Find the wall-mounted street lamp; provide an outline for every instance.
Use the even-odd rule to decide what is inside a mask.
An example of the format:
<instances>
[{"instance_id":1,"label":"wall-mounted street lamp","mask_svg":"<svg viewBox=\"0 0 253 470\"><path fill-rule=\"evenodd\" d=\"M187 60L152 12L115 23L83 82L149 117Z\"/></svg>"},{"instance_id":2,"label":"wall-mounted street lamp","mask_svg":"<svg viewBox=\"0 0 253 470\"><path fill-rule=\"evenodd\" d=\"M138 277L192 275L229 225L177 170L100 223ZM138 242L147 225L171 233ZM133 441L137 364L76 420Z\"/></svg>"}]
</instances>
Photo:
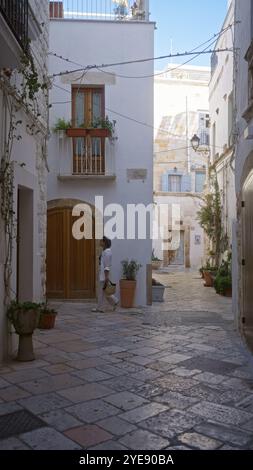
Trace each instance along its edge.
<instances>
[{"instance_id":1,"label":"wall-mounted street lamp","mask_svg":"<svg viewBox=\"0 0 253 470\"><path fill-rule=\"evenodd\" d=\"M191 144L194 151L197 152L198 148L199 150L200 143L200 139L195 133L191 140Z\"/></svg>"},{"instance_id":2,"label":"wall-mounted street lamp","mask_svg":"<svg viewBox=\"0 0 253 470\"><path fill-rule=\"evenodd\" d=\"M210 147L211 146L207 145L200 146L201 140L196 133L194 135L191 140L191 145L194 151L199 153L207 157L207 168L206 166L207 171L206 178L207 190L209 190L210 183L209 178L210 160L211 154Z\"/></svg>"}]
</instances>

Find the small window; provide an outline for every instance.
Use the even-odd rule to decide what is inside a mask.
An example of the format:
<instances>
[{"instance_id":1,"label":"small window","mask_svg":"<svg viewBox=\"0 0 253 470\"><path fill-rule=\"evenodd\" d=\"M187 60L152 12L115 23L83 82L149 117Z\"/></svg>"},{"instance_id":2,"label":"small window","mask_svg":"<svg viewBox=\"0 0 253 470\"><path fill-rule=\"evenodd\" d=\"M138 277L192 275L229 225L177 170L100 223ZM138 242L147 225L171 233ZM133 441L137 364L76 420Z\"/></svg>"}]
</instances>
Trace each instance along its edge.
<instances>
[{"instance_id":1,"label":"small window","mask_svg":"<svg viewBox=\"0 0 253 470\"><path fill-rule=\"evenodd\" d=\"M168 178L168 191L171 192L182 192L182 176L178 175L169 175Z\"/></svg>"},{"instance_id":2,"label":"small window","mask_svg":"<svg viewBox=\"0 0 253 470\"><path fill-rule=\"evenodd\" d=\"M197 171L195 175L195 192L197 193L201 193L203 192L206 179L206 173L201 171Z\"/></svg>"},{"instance_id":3,"label":"small window","mask_svg":"<svg viewBox=\"0 0 253 470\"><path fill-rule=\"evenodd\" d=\"M72 88L72 119L74 127L89 127L95 120L99 118L103 118L105 115L104 88L102 87L80 87L76 86Z\"/></svg>"}]
</instances>

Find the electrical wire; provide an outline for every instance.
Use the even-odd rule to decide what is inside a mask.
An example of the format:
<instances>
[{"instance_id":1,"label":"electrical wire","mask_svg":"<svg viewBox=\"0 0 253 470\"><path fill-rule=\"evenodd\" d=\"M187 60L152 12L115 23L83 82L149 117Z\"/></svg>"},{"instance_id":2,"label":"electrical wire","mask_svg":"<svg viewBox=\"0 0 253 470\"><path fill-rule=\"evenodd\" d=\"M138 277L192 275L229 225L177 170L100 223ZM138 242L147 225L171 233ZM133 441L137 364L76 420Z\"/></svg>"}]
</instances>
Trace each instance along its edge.
<instances>
[{"instance_id":1,"label":"electrical wire","mask_svg":"<svg viewBox=\"0 0 253 470\"><path fill-rule=\"evenodd\" d=\"M145 59L140 59L118 63L110 64L95 65L91 65L85 66L55 53L49 51L49 55L53 56L69 63L82 67L82 69L73 70L71 71L61 72L57 74L52 75L52 77L68 74L83 70L87 70L96 69L104 72L104 73L116 75L123 78L147 78L164 74L166 71L159 73L146 76L138 76L134 77L117 74L110 72L106 72L101 69L113 66L123 65L127 65L135 63L140 63L150 61L161 60L174 57L179 57L187 55L192 55L199 48L211 42L207 48L202 51L196 52L196 57L194 57L190 60L193 60L203 53L211 53L215 51L207 51L206 49L218 41L218 38L222 35L237 22L232 23L215 34L209 39L188 52L183 53L171 54L164 56L156 57ZM219 49L214 52L222 52L229 49ZM188 63L188 61L183 64L179 64L182 66ZM170 70L168 68L168 73Z\"/></svg>"},{"instance_id":2,"label":"electrical wire","mask_svg":"<svg viewBox=\"0 0 253 470\"><path fill-rule=\"evenodd\" d=\"M187 56L194 55L198 56L204 54L208 54L226 52L233 52L233 49L227 48L221 49L214 49L206 50L195 52L187 52L167 55L153 58L141 59L134 60L122 62L106 64L94 65L88 65L79 69L72 70L68 70L50 75L49 78L52 78L84 71L84 70L101 69L110 67L127 65L140 63L144 63L157 60L161 60L167 58L177 58ZM137 78L143 78L142 76ZM152 76L153 78L153 73Z\"/></svg>"}]
</instances>

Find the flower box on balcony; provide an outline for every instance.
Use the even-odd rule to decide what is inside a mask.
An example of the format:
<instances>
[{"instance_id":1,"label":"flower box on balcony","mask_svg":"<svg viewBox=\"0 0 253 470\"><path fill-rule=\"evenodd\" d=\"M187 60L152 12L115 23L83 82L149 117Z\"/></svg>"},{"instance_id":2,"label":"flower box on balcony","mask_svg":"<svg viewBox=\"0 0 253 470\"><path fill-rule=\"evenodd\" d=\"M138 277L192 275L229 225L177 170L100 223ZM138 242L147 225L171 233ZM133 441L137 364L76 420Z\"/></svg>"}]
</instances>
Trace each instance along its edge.
<instances>
[{"instance_id":1,"label":"flower box on balcony","mask_svg":"<svg viewBox=\"0 0 253 470\"><path fill-rule=\"evenodd\" d=\"M81 128L69 128L65 130L68 137L78 138L79 137L86 137L87 135L87 129Z\"/></svg>"},{"instance_id":2,"label":"flower box on balcony","mask_svg":"<svg viewBox=\"0 0 253 470\"><path fill-rule=\"evenodd\" d=\"M103 138L110 137L111 133L109 129L99 128L70 128L66 130L66 133L68 137L76 138L81 137L85 137L88 135L91 137Z\"/></svg>"},{"instance_id":3,"label":"flower box on balcony","mask_svg":"<svg viewBox=\"0 0 253 470\"><path fill-rule=\"evenodd\" d=\"M111 133L109 129L101 128L88 128L90 129L86 129L88 135L90 135L92 137L98 137L102 138L111 137Z\"/></svg>"}]
</instances>

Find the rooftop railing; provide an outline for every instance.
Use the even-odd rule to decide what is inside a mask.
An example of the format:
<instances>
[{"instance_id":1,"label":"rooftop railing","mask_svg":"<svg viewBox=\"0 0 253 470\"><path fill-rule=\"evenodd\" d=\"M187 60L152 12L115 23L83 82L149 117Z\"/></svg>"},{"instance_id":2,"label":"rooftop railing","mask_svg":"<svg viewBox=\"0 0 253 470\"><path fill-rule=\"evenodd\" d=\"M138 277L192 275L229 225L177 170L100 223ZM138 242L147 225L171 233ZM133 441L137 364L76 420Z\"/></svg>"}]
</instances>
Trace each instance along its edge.
<instances>
[{"instance_id":1,"label":"rooftop railing","mask_svg":"<svg viewBox=\"0 0 253 470\"><path fill-rule=\"evenodd\" d=\"M0 0L0 12L14 35L22 48L25 49L27 45L28 35L28 0Z\"/></svg>"},{"instance_id":2,"label":"rooftop railing","mask_svg":"<svg viewBox=\"0 0 253 470\"><path fill-rule=\"evenodd\" d=\"M54 0L49 2L49 13L50 19L69 19L86 20L133 21L149 21L149 0L135 0L137 1L129 0L63 0L59 1Z\"/></svg>"}]
</instances>

